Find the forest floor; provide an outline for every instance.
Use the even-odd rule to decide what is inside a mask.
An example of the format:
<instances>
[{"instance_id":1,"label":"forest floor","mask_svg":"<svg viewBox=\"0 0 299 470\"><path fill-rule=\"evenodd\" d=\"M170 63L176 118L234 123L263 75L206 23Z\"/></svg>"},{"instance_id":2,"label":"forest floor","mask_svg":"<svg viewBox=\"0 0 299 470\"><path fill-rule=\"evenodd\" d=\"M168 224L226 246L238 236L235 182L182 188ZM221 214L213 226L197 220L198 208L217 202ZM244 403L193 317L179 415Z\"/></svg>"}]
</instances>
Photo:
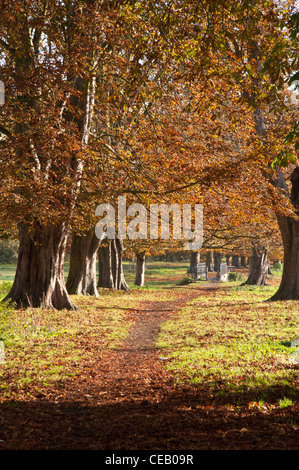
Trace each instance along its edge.
<instances>
[{"instance_id":1,"label":"forest floor","mask_svg":"<svg viewBox=\"0 0 299 470\"><path fill-rule=\"evenodd\" d=\"M178 374L168 366L171 362L170 357L157 342L162 326L175 319L178 314L199 298L214 301L215 293L222 289L214 283L200 283L190 287L170 288L151 293L146 300L126 304L121 296L113 298L114 302L119 299L125 311L121 321L129 327L123 337L117 340L112 348L103 348L103 339L97 332L94 316L89 327L89 334L76 334L76 347L85 353L67 366L76 370L68 379L54 380L52 384L29 380L18 387L17 376L12 367L7 367L1 378L6 384L6 395L2 393L0 408L0 450L209 450L299 450L299 444L299 408L298 393L293 391L291 406L278 406L278 399L284 397L285 391L274 387L271 398L259 403L253 391L237 401L229 395L217 395L211 388L184 378L184 373ZM95 300L86 298L84 305L87 309ZM31 349L38 347L31 342ZM102 303L99 308L105 311Z\"/></svg>"}]
</instances>

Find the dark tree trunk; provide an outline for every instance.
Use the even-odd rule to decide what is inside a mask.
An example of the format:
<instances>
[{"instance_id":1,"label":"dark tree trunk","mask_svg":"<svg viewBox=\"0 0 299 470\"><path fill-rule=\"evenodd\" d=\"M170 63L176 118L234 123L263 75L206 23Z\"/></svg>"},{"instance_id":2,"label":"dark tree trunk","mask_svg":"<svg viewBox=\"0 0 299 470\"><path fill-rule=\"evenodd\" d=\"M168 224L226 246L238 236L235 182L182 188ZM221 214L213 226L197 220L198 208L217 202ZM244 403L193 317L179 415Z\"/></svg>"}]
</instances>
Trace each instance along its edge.
<instances>
[{"instance_id":1,"label":"dark tree trunk","mask_svg":"<svg viewBox=\"0 0 299 470\"><path fill-rule=\"evenodd\" d=\"M232 258L232 267L233 265L236 269L240 269L241 268L240 259L239 255L233 255Z\"/></svg>"},{"instance_id":2,"label":"dark tree trunk","mask_svg":"<svg viewBox=\"0 0 299 470\"><path fill-rule=\"evenodd\" d=\"M222 257L221 253L217 252L215 252L214 255L214 269L217 273L220 269L220 266L222 258Z\"/></svg>"},{"instance_id":3,"label":"dark tree trunk","mask_svg":"<svg viewBox=\"0 0 299 470\"><path fill-rule=\"evenodd\" d=\"M226 262L229 267L230 264L230 255L226 255Z\"/></svg>"},{"instance_id":4,"label":"dark tree trunk","mask_svg":"<svg viewBox=\"0 0 299 470\"><path fill-rule=\"evenodd\" d=\"M99 276L98 287L101 287L119 290L130 290L126 282L123 271L122 259L123 251L123 245L121 240L116 239L114 240L106 240L100 245L99 252Z\"/></svg>"},{"instance_id":5,"label":"dark tree trunk","mask_svg":"<svg viewBox=\"0 0 299 470\"><path fill-rule=\"evenodd\" d=\"M246 257L245 256L241 256L241 267L246 268L247 264L246 263Z\"/></svg>"},{"instance_id":6,"label":"dark tree trunk","mask_svg":"<svg viewBox=\"0 0 299 470\"><path fill-rule=\"evenodd\" d=\"M196 267L200 262L200 252L198 251L192 251L190 257L190 271L191 273L195 272Z\"/></svg>"},{"instance_id":7,"label":"dark tree trunk","mask_svg":"<svg viewBox=\"0 0 299 470\"><path fill-rule=\"evenodd\" d=\"M299 300L299 222L292 218L277 213L277 218L281 233L284 250L283 272L281 282L278 291L269 299L274 301L279 300ZM291 201L298 214L299 200L299 166L294 171L291 178L292 186L291 197ZM284 179L281 173L280 173L276 182L276 186L282 189L287 195L287 187Z\"/></svg>"},{"instance_id":8,"label":"dark tree trunk","mask_svg":"<svg viewBox=\"0 0 299 470\"><path fill-rule=\"evenodd\" d=\"M12 287L5 300L8 300L15 304L17 308L27 307L31 307L35 308L39 307L60 309L76 309L75 305L71 300L65 286L64 277L64 259L68 233L68 226L64 223L55 226L39 227L39 229L29 230L24 223L19 223L19 252L15 278Z\"/></svg>"},{"instance_id":9,"label":"dark tree trunk","mask_svg":"<svg viewBox=\"0 0 299 470\"><path fill-rule=\"evenodd\" d=\"M256 285L261 286L266 285L267 281L269 263L268 262L268 251L266 247L259 245L253 245L252 252L249 263L249 269L248 278L243 285Z\"/></svg>"},{"instance_id":10,"label":"dark tree trunk","mask_svg":"<svg viewBox=\"0 0 299 470\"><path fill-rule=\"evenodd\" d=\"M98 287L109 288L111 289L114 288L114 284L112 270L112 256L111 252L112 250L111 245L111 241L105 240L101 245L98 250L99 260L99 272Z\"/></svg>"},{"instance_id":11,"label":"dark tree trunk","mask_svg":"<svg viewBox=\"0 0 299 470\"><path fill-rule=\"evenodd\" d=\"M281 234L284 250L284 261L282 279L278 290L269 300L275 301L280 300L299 300L299 222L293 218L276 213ZM263 113L261 108L257 106L257 101L254 94L247 102L254 105L254 115L256 126L256 131L259 139L267 141L267 128L263 117ZM291 201L298 213L299 193L299 167L296 167L292 175L292 184ZM282 172L279 170L274 177L272 183L284 193L288 196L288 189ZM258 42L255 40L252 45L252 53L253 59L257 64L260 71L261 69L259 62L259 49Z\"/></svg>"},{"instance_id":12,"label":"dark tree trunk","mask_svg":"<svg viewBox=\"0 0 299 470\"><path fill-rule=\"evenodd\" d=\"M94 227L90 231L83 235L74 235L71 246L69 271L66 286L69 294L98 296L96 268L97 260L97 252L101 241L96 237Z\"/></svg>"},{"instance_id":13,"label":"dark tree trunk","mask_svg":"<svg viewBox=\"0 0 299 470\"><path fill-rule=\"evenodd\" d=\"M206 260L206 265L208 269L209 272L212 272L213 270L213 252L209 251L208 253L207 251Z\"/></svg>"},{"instance_id":14,"label":"dark tree trunk","mask_svg":"<svg viewBox=\"0 0 299 470\"><path fill-rule=\"evenodd\" d=\"M133 283L137 286L144 286L145 266L145 262L146 256L145 252L140 252L142 253L137 253L136 260L136 270L135 283Z\"/></svg>"}]
</instances>

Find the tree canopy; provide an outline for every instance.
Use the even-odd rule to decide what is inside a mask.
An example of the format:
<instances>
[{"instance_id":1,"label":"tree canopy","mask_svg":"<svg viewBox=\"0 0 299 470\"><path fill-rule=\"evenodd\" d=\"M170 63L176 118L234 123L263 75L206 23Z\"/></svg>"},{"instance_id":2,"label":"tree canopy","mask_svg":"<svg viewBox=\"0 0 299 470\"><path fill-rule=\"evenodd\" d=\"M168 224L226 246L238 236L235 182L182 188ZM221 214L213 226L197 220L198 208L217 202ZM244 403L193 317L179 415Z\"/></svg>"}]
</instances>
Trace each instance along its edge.
<instances>
[{"instance_id":1,"label":"tree canopy","mask_svg":"<svg viewBox=\"0 0 299 470\"><path fill-rule=\"evenodd\" d=\"M14 286L9 296L18 304L38 306L42 303L55 308L73 307L65 288L61 270L70 229L84 234L95 223L94 208L98 204L125 194L131 202L140 201L147 205L155 201L186 203L199 202L206 205L210 233L230 223L236 233L250 214L256 224L262 218L267 220L271 211L292 211L292 207L272 182L274 169L288 163L297 164L292 138L286 137L294 120L294 110L286 84L298 65L297 15L291 28L289 21L295 5L290 1L279 2L259 0L192 1L188 0L145 2L126 1L70 0L16 0L12 5L2 1L0 23L0 77L6 88L6 102L0 109L1 121L1 190L0 195L1 229L18 226L20 241L20 253ZM267 138L262 132L267 125Z\"/></svg>"}]
</instances>

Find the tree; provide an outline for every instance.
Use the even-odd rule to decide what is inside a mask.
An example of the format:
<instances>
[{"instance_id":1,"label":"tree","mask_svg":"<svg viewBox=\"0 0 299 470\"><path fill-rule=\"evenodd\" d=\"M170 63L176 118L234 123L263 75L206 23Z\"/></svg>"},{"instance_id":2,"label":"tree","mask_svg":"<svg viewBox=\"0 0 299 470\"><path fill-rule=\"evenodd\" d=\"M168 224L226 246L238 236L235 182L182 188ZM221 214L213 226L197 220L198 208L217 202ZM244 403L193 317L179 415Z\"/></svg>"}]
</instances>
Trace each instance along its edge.
<instances>
[{"instance_id":1,"label":"tree","mask_svg":"<svg viewBox=\"0 0 299 470\"><path fill-rule=\"evenodd\" d=\"M298 207L298 177L299 169L297 166L293 171L291 178L292 188L290 198L290 200L294 208L288 217L285 213L277 213L278 222L281 232L284 250L283 271L281 282L278 291L269 299L273 301L280 300L299 300L299 277L298 273L299 259L299 225L297 209ZM283 173L279 171L277 180L275 184L284 191L288 197L288 190Z\"/></svg>"},{"instance_id":2,"label":"tree","mask_svg":"<svg viewBox=\"0 0 299 470\"><path fill-rule=\"evenodd\" d=\"M266 284L268 273L269 266L268 257L268 251L266 247L261 245L253 244L252 251L249 263L249 272L247 280L241 285L256 285L261 286Z\"/></svg>"},{"instance_id":3,"label":"tree","mask_svg":"<svg viewBox=\"0 0 299 470\"><path fill-rule=\"evenodd\" d=\"M145 268L146 253L145 251L141 251L137 253L136 258L136 273L135 280L134 284L137 286L144 286Z\"/></svg>"},{"instance_id":4,"label":"tree","mask_svg":"<svg viewBox=\"0 0 299 470\"><path fill-rule=\"evenodd\" d=\"M74 308L64 283L63 274L64 257L70 226L76 235L90 231L89 223L79 232L74 225L74 216L78 207L78 197L91 201L94 196L110 196L113 184L115 194L129 194L137 198L141 195L184 194L188 201L202 200L205 191L241 174L245 164L250 170L248 175L255 175L251 162L268 163L269 148L254 142L253 119L248 112L253 101L242 100L242 93L251 96L256 87L256 67L250 64L240 45L255 37L254 22L262 23L266 39L265 57L270 49L272 32L275 40L280 37L275 28L280 15L273 2L225 2L177 0L168 4L164 2L115 2L90 0L70 1L41 0L24 2L16 0L9 10L3 3L1 22L0 44L2 56L1 71L8 90L8 99L0 114L7 120L1 131L5 138L1 143L2 151L0 164L3 177L0 198L0 209L4 220L18 222L20 244L19 257L15 280L9 298L17 304L60 308ZM281 86L270 89L268 81L263 80L264 88L259 103L278 96ZM115 241L115 253L121 254L120 242ZM258 119L260 106L255 108L254 117ZM219 211L215 203L210 210ZM87 176L92 174L91 178L86 186Z\"/></svg>"},{"instance_id":5,"label":"tree","mask_svg":"<svg viewBox=\"0 0 299 470\"><path fill-rule=\"evenodd\" d=\"M97 283L97 272L96 268L97 258L97 252L99 248L100 242L95 233L94 228L93 228L83 235L74 234L71 245L70 256L70 265L66 285L67 290L69 294L98 296Z\"/></svg>"},{"instance_id":6,"label":"tree","mask_svg":"<svg viewBox=\"0 0 299 470\"><path fill-rule=\"evenodd\" d=\"M123 244L122 240L116 238L112 240L104 240L100 246L99 251L99 274L98 287L107 288L118 290L130 290L124 276L122 261L123 253Z\"/></svg>"},{"instance_id":7,"label":"tree","mask_svg":"<svg viewBox=\"0 0 299 470\"><path fill-rule=\"evenodd\" d=\"M285 203L288 210L281 210L277 212L278 221L282 237L284 252L283 272L280 286L278 290L270 300L274 301L279 300L299 300L299 235L298 204L299 186L298 181L299 167L294 167L291 176L291 191L289 191L285 176L281 169L276 170L276 176L273 183L280 193L282 192L285 198ZM299 12L295 11L291 17L290 22L290 36L293 41L293 45L296 50L298 49L299 17ZM294 143L295 151L298 151L298 122L296 122L287 136L286 141ZM277 159L278 164L288 165L296 160L293 153L284 152L279 155ZM291 78L291 83L294 83L298 90L298 72Z\"/></svg>"},{"instance_id":8,"label":"tree","mask_svg":"<svg viewBox=\"0 0 299 470\"><path fill-rule=\"evenodd\" d=\"M1 33L2 71L7 87L6 103L3 108L3 115L7 117L6 127L6 138L2 146L1 168L3 172L1 205L8 220L15 219L18 225L19 237L19 255L14 283L7 297L18 306L42 306L59 309L75 307L66 290L63 275L64 258L71 216L75 206L90 134L95 93L96 69L100 48L97 40L100 32L95 23L95 2L60 2L40 0L24 2L16 1L9 7L3 3L1 15Z\"/></svg>"}]
</instances>

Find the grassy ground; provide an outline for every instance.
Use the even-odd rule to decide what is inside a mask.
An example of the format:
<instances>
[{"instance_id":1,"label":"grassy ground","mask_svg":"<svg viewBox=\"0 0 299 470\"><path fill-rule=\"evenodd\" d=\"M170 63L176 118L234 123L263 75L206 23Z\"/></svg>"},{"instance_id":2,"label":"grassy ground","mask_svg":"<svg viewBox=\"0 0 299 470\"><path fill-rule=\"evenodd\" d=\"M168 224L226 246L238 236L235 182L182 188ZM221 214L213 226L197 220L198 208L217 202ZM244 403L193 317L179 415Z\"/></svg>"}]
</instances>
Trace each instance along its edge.
<instances>
[{"instance_id":1,"label":"grassy ground","mask_svg":"<svg viewBox=\"0 0 299 470\"><path fill-rule=\"evenodd\" d=\"M87 357L94 352L81 347L83 339L89 338L97 344L98 351L102 356L106 352L119 346L127 335L133 321L130 312L134 312L142 302L149 302L155 300L169 300L173 295L164 288L174 286L174 279L186 275L186 265L156 263L148 267L146 284L144 288L134 287L134 275L126 262L124 268L131 292L101 290L99 299L82 296L73 296L73 300L80 309L75 311L64 311L60 312L38 309L14 310L4 304L0 305L0 338L5 349L5 363L0 365L0 400L15 399L29 386L49 386L72 378L80 374L82 365ZM11 265L3 265L0 270L2 276L0 284L0 299L4 298L12 283L15 267ZM66 264L66 274L68 268Z\"/></svg>"},{"instance_id":2,"label":"grassy ground","mask_svg":"<svg viewBox=\"0 0 299 470\"><path fill-rule=\"evenodd\" d=\"M210 389L218 398L234 395L237 402L250 396L254 403L265 403L271 400L274 392L275 400L281 400L282 405L291 404L298 391L298 366L293 364L293 353L299 348L299 344L295 346L293 342L299 338L298 302L268 302L269 297L274 293L277 287L273 286L261 287L241 287L235 284L223 284L219 290L207 292L192 301L173 318L163 325L157 344L163 351L163 355L168 358L167 367L177 375L179 381L195 383L204 388Z\"/></svg>"},{"instance_id":3,"label":"grassy ground","mask_svg":"<svg viewBox=\"0 0 299 470\"><path fill-rule=\"evenodd\" d=\"M277 288L281 273L275 272L267 287L241 287L241 273L236 281L224 283L209 281L187 282L187 263L148 263L145 288L134 287L134 273L129 263L125 265L126 277L131 287L130 293L100 289L100 297L74 296L74 301L81 308L74 311L51 311L40 308L15 310L0 302L0 449L273 449L298 449L298 365L291 361L296 350L293 341L299 339L298 302L268 302L269 298ZM11 286L14 267L4 266L0 286L0 300Z\"/></svg>"},{"instance_id":4,"label":"grassy ground","mask_svg":"<svg viewBox=\"0 0 299 470\"><path fill-rule=\"evenodd\" d=\"M299 337L298 302L266 302L279 283L279 273L273 273L274 285L265 287L239 287L240 281L212 285L218 290L203 289L208 283L200 282L179 286L181 280L185 278L188 267L187 263L148 263L145 288L134 288L134 274L129 263L125 263L126 278L132 289L130 293L101 290L99 299L73 296L80 310L57 312L40 309L14 310L2 304L0 310L0 335L5 347L5 363L0 366L0 392L3 401L16 396L29 385L51 385L78 375L85 360L92 352L81 348L82 340L88 337L97 344L98 351L102 354L119 346L126 337L134 319L132 313L139 309L142 302L161 300L172 300L174 289L197 289L202 286L202 294L177 313L176 317L163 324L156 345L167 360L164 364L183 382L190 382L209 390L219 397L234 394L237 400L241 400L248 394L254 393L256 403L267 402L273 390L279 387L280 395L276 399L282 400L282 405L292 404L298 383L298 368L292 364L292 341ZM15 267L3 265L0 270L2 278L0 285L0 299L8 291Z\"/></svg>"}]
</instances>

